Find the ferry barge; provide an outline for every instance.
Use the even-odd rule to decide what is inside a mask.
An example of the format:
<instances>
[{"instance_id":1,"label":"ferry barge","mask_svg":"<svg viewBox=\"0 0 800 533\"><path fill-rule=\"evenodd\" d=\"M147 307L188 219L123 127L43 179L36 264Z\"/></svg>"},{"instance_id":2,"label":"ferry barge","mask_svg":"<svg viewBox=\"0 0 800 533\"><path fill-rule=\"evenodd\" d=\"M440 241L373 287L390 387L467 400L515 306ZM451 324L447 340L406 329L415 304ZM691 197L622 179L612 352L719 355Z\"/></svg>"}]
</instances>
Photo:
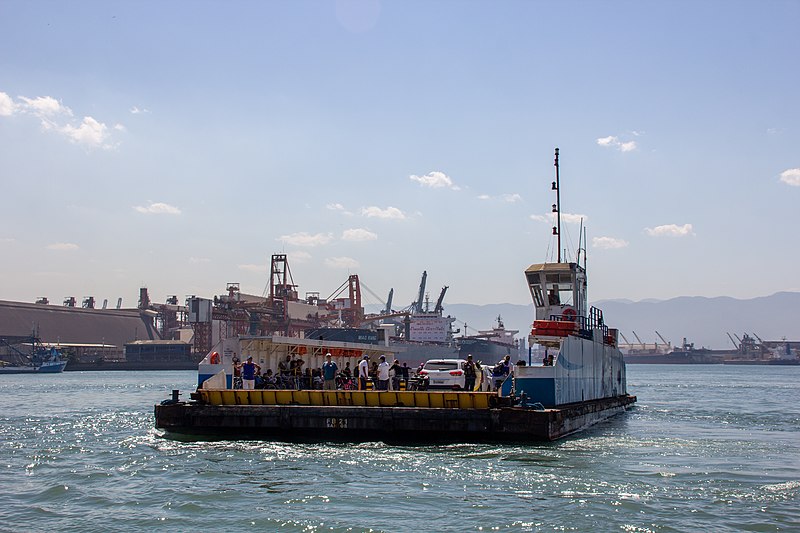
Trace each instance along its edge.
<instances>
[{"instance_id":1,"label":"ferry barge","mask_svg":"<svg viewBox=\"0 0 800 533\"><path fill-rule=\"evenodd\" d=\"M212 364L211 354L199 365L199 383L189 402L180 401L178 391L173 391L173 398L155 406L156 427L171 435L189 435L237 438L313 439L318 440L442 442L549 441L567 436L626 410L637 398L627 393L625 360L617 345L617 330L608 328L599 309L587 306L587 281L585 264L562 262L560 252L556 263L533 264L524 272L537 312L529 340L546 348L541 363L515 366L495 392L263 390L234 390L231 375L234 357L249 355L263 368L276 368L276 363L293 354L308 358L313 366L319 365L329 350L340 369L350 357L356 364L364 355L374 361L382 354L391 354L391 347L362 344L340 346L336 343L289 338L242 337L228 340L217 363ZM553 229L560 250L560 194L554 208L558 215L558 224ZM554 191L559 189L558 152L556 148Z\"/></svg>"}]
</instances>

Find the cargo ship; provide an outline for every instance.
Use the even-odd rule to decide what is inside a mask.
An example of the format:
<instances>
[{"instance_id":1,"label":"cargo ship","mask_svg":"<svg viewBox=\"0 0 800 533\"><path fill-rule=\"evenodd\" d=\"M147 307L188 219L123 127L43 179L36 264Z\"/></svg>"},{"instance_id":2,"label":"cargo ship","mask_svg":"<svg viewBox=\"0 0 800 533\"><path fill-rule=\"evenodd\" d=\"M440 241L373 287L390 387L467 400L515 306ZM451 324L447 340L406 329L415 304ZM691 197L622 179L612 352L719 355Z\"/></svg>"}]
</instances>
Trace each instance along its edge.
<instances>
[{"instance_id":1,"label":"cargo ship","mask_svg":"<svg viewBox=\"0 0 800 533\"><path fill-rule=\"evenodd\" d=\"M685 337L681 346L673 348L667 343L653 350L630 348L624 355L626 362L632 364L721 364L727 351L721 350L714 350L706 348L695 348L693 343L689 343Z\"/></svg>"},{"instance_id":2,"label":"cargo ship","mask_svg":"<svg viewBox=\"0 0 800 533\"><path fill-rule=\"evenodd\" d=\"M727 365L783 365L787 366L800 365L800 343L785 340L780 341L764 342L756 333L751 336L745 332L741 338L734 334L738 343L729 335L737 350L724 358L723 363Z\"/></svg>"},{"instance_id":3,"label":"cargo ship","mask_svg":"<svg viewBox=\"0 0 800 533\"><path fill-rule=\"evenodd\" d=\"M515 362L519 355L519 346L515 337L520 330L507 330L499 314L495 326L490 330L479 330L476 335L466 335L457 338L459 349L459 356L464 360L468 355L472 355L474 359L488 364L496 362L509 354Z\"/></svg>"},{"instance_id":4,"label":"cargo ship","mask_svg":"<svg viewBox=\"0 0 800 533\"><path fill-rule=\"evenodd\" d=\"M420 310L405 312L392 313L392 318L401 318L400 322L384 321L385 314L378 317L365 317L364 324L373 324L372 328L328 327L309 329L304 332L303 337L309 339L365 344L386 347L401 363L405 363L413 369L431 359L449 359L458 358L459 348L453 337L452 323L456 319L443 315L440 305L433 310Z\"/></svg>"}]
</instances>

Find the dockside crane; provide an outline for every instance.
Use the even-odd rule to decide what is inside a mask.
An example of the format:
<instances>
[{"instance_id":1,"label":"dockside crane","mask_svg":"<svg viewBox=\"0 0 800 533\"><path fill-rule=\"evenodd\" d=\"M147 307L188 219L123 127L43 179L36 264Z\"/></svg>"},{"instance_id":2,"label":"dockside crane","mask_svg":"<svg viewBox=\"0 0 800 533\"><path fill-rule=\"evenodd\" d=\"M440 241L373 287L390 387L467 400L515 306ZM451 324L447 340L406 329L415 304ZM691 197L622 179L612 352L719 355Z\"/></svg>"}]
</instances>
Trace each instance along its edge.
<instances>
[{"instance_id":1,"label":"dockside crane","mask_svg":"<svg viewBox=\"0 0 800 533\"><path fill-rule=\"evenodd\" d=\"M671 343L669 342L656 330L655 332L656 334L662 341L667 347L668 349L671 347Z\"/></svg>"},{"instance_id":2,"label":"dockside crane","mask_svg":"<svg viewBox=\"0 0 800 533\"><path fill-rule=\"evenodd\" d=\"M638 336L635 331L632 331L633 334L642 347L642 349L644 349L646 348L645 344Z\"/></svg>"},{"instance_id":3,"label":"dockside crane","mask_svg":"<svg viewBox=\"0 0 800 533\"><path fill-rule=\"evenodd\" d=\"M427 275L427 271L423 271L417 299L416 301L412 303L411 308L412 312L422 313L423 309L423 302L425 294L426 283Z\"/></svg>"},{"instance_id":4,"label":"dockside crane","mask_svg":"<svg viewBox=\"0 0 800 533\"><path fill-rule=\"evenodd\" d=\"M443 302L445 295L446 291L448 290L449 286L444 286L437 300L435 307L434 312L439 313L443 311Z\"/></svg>"},{"instance_id":5,"label":"dockside crane","mask_svg":"<svg viewBox=\"0 0 800 533\"><path fill-rule=\"evenodd\" d=\"M389 314L393 311L391 309L393 297L393 288L390 288L385 308L383 314Z\"/></svg>"},{"instance_id":6,"label":"dockside crane","mask_svg":"<svg viewBox=\"0 0 800 533\"><path fill-rule=\"evenodd\" d=\"M726 332L727 335L729 339L730 339L734 346L737 350L739 349L739 345L737 343L734 339L729 332Z\"/></svg>"},{"instance_id":7,"label":"dockside crane","mask_svg":"<svg viewBox=\"0 0 800 533\"><path fill-rule=\"evenodd\" d=\"M619 333L619 334L628 346L631 346L631 344L630 342L624 335L620 330Z\"/></svg>"}]
</instances>

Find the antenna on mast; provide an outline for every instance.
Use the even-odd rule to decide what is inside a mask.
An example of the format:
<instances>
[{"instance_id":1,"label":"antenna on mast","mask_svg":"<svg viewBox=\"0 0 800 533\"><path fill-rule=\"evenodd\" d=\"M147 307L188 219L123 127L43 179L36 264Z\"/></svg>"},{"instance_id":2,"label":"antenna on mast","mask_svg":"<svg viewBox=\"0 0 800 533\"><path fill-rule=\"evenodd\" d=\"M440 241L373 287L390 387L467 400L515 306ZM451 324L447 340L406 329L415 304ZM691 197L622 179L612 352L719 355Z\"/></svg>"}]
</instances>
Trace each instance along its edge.
<instances>
[{"instance_id":1,"label":"antenna on mast","mask_svg":"<svg viewBox=\"0 0 800 533\"><path fill-rule=\"evenodd\" d=\"M584 271L586 271L587 253L586 247L588 243L586 237L586 228L584 225L583 229L583 233L584 251Z\"/></svg>"},{"instance_id":2,"label":"antenna on mast","mask_svg":"<svg viewBox=\"0 0 800 533\"><path fill-rule=\"evenodd\" d=\"M560 187L559 164L559 149L555 147L555 159L554 164L556 171L556 180L552 184L552 190L555 190L557 194L557 203L552 206L553 212L557 213L557 226L553 228L553 234L557 236L558 263L561 263L561 221L560 198Z\"/></svg>"}]
</instances>

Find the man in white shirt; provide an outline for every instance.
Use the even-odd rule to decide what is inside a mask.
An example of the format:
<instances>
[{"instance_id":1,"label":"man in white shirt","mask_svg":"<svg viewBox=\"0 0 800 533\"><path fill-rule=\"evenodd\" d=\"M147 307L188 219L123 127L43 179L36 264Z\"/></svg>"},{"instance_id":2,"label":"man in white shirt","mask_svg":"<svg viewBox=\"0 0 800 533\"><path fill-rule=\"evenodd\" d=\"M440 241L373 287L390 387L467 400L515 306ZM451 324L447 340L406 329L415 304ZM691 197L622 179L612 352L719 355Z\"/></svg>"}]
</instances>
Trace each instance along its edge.
<instances>
[{"instance_id":1,"label":"man in white shirt","mask_svg":"<svg viewBox=\"0 0 800 533\"><path fill-rule=\"evenodd\" d=\"M369 355L364 355L358 366L359 390L367 390L367 383L369 376Z\"/></svg>"},{"instance_id":2,"label":"man in white shirt","mask_svg":"<svg viewBox=\"0 0 800 533\"><path fill-rule=\"evenodd\" d=\"M378 366L377 387L378 390L384 391L388 390L389 378L390 380L389 372L390 366L386 359L385 355L380 355L380 362Z\"/></svg>"},{"instance_id":3,"label":"man in white shirt","mask_svg":"<svg viewBox=\"0 0 800 533\"><path fill-rule=\"evenodd\" d=\"M514 365L511 361L510 355L506 355L496 366L493 372L493 376L495 380L495 389L499 390L505 380L513 374Z\"/></svg>"}]
</instances>

